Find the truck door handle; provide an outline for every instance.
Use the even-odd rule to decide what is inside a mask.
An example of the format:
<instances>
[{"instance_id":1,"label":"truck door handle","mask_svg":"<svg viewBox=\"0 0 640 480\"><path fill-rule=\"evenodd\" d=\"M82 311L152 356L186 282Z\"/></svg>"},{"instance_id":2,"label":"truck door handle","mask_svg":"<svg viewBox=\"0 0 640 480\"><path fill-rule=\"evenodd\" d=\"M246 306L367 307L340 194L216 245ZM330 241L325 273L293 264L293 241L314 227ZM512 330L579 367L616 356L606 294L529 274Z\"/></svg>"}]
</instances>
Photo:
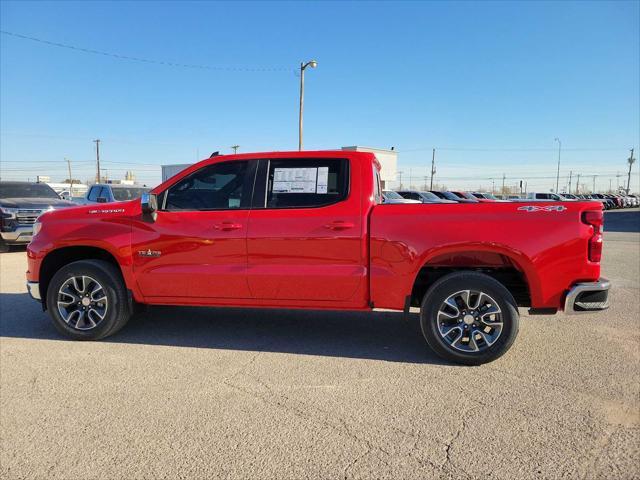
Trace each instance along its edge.
<instances>
[{"instance_id":1,"label":"truck door handle","mask_svg":"<svg viewBox=\"0 0 640 480\"><path fill-rule=\"evenodd\" d=\"M237 230L242 228L242 224L237 223L230 221L226 221L228 222L223 222L219 224L215 224L214 227L216 230L227 231Z\"/></svg>"},{"instance_id":2,"label":"truck door handle","mask_svg":"<svg viewBox=\"0 0 640 480\"><path fill-rule=\"evenodd\" d=\"M354 227L354 224L350 222L338 221L334 221L324 226L325 228L336 231L349 229Z\"/></svg>"}]
</instances>

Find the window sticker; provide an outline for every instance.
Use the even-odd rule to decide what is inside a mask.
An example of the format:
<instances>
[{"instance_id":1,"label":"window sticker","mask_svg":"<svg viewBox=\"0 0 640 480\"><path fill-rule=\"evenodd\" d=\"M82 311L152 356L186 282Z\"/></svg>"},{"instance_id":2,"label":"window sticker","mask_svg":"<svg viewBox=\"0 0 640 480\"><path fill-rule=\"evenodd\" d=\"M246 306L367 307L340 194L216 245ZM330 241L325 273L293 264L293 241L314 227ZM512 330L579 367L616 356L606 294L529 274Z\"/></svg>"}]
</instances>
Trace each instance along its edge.
<instances>
[{"instance_id":1,"label":"window sticker","mask_svg":"<svg viewBox=\"0 0 640 480\"><path fill-rule=\"evenodd\" d=\"M317 180L316 193L321 194L328 194L328 175L329 167L319 167L317 174Z\"/></svg>"},{"instance_id":2,"label":"window sticker","mask_svg":"<svg viewBox=\"0 0 640 480\"><path fill-rule=\"evenodd\" d=\"M316 193L317 178L319 173L317 168L274 168L274 177L272 189L273 193Z\"/></svg>"}]
</instances>

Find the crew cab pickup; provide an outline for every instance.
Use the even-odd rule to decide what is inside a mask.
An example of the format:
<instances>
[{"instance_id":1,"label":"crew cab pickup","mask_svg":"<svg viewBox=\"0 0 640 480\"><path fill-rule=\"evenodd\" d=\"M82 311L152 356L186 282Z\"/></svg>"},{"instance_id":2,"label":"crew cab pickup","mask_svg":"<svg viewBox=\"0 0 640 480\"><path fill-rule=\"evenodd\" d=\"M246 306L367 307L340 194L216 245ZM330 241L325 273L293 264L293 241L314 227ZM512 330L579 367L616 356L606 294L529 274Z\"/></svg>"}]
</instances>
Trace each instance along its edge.
<instances>
[{"instance_id":1,"label":"crew cab pickup","mask_svg":"<svg viewBox=\"0 0 640 480\"><path fill-rule=\"evenodd\" d=\"M517 336L519 322L518 307L529 307L531 313L580 313L606 309L610 282L600 277L603 214L601 204L589 201L516 203L386 204L382 202L378 161L372 153L341 151L310 151L245 154L212 157L193 165L136 200L113 204L85 206L45 213L39 218L28 251L27 285L31 295L49 311L57 330L75 339L101 339L122 329L138 304L352 310L385 310L406 311L418 307L422 332L428 344L441 357L464 364L478 364L490 361L507 352Z\"/></svg>"}]
</instances>

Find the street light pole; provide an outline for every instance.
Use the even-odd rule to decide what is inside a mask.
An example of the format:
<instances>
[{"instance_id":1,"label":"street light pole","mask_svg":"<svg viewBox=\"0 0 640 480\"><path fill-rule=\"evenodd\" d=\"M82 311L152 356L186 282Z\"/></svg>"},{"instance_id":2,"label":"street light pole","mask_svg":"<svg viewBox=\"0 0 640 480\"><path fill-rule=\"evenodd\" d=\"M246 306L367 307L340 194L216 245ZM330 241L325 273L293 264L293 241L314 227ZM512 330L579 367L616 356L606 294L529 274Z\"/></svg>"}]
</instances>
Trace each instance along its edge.
<instances>
[{"instance_id":1,"label":"street light pole","mask_svg":"<svg viewBox=\"0 0 640 480\"><path fill-rule=\"evenodd\" d=\"M432 153L431 175L430 186L430 190L433 190L433 179L435 172L436 174L435 163L435 148L433 148Z\"/></svg>"},{"instance_id":2,"label":"street light pole","mask_svg":"<svg viewBox=\"0 0 640 480\"><path fill-rule=\"evenodd\" d=\"M304 72L307 67L315 68L317 67L317 63L314 59L306 63L301 62L300 67L300 87L299 110L299 150L301 151L303 148L303 120L304 98Z\"/></svg>"},{"instance_id":3,"label":"street light pole","mask_svg":"<svg viewBox=\"0 0 640 480\"><path fill-rule=\"evenodd\" d=\"M634 150L632 147L631 152L631 154L628 160L627 160L629 164L628 179L626 191L627 195L630 193L630 178L632 166L635 161L634 154Z\"/></svg>"},{"instance_id":4,"label":"street light pole","mask_svg":"<svg viewBox=\"0 0 640 480\"><path fill-rule=\"evenodd\" d=\"M73 179L71 169L71 164L70 160L65 157L65 161L67 162L69 178L70 187L69 190L69 197L71 198L73 195L73 190L72 192L73 186Z\"/></svg>"},{"instance_id":5,"label":"street light pole","mask_svg":"<svg viewBox=\"0 0 640 480\"><path fill-rule=\"evenodd\" d=\"M557 175L556 189L555 191L556 195L558 193L559 185L559 172L560 168L561 148L561 140L557 137L553 140L558 142L558 156Z\"/></svg>"},{"instance_id":6,"label":"street light pole","mask_svg":"<svg viewBox=\"0 0 640 480\"><path fill-rule=\"evenodd\" d=\"M101 139L97 139L93 141L96 143L96 166L97 170L96 171L96 183L100 183L100 163L99 146Z\"/></svg>"}]
</instances>

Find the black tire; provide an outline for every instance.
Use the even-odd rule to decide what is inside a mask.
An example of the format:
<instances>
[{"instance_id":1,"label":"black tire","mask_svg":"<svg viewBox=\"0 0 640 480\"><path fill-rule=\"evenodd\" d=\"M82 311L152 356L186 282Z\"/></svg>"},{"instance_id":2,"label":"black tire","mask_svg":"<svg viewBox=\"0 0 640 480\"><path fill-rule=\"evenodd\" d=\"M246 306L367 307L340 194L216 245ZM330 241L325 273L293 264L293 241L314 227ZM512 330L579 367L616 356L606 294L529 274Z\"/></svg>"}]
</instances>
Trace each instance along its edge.
<instances>
[{"instance_id":1,"label":"black tire","mask_svg":"<svg viewBox=\"0 0 640 480\"><path fill-rule=\"evenodd\" d=\"M8 244L2 239L0 239L0 253L6 253L10 251L10 248Z\"/></svg>"},{"instance_id":2,"label":"black tire","mask_svg":"<svg viewBox=\"0 0 640 480\"><path fill-rule=\"evenodd\" d=\"M468 365L478 365L493 361L506 353L516 339L519 327L519 315L516 302L510 292L498 281L487 275L470 271L459 271L447 275L441 278L432 285L425 295L421 305L420 322L422 332L428 344L438 356L453 362ZM492 344L483 343L484 335L478 337L480 342L473 341L473 345L478 347L478 343L482 343L483 348L474 352L460 351L446 341L440 331L451 325L457 329L449 335L456 337L458 332L463 335L461 328L473 328L477 324L468 325L460 320L462 316L458 307L458 320L449 320L452 324L441 323L441 328L438 324L438 313L446 300L456 293L465 290L482 292L491 297L500 309L501 331ZM475 334L465 333L466 338ZM457 327L456 322L462 326Z\"/></svg>"},{"instance_id":3,"label":"black tire","mask_svg":"<svg viewBox=\"0 0 640 480\"><path fill-rule=\"evenodd\" d=\"M56 272L49 284L46 295L47 307L57 330L64 335L77 340L97 340L114 334L126 324L131 315L131 307L123 279L119 270L113 265L107 262L99 260L81 260L66 265ZM65 321L58 308L58 291L70 278L85 276L94 279L101 285L107 300L107 307L103 319L96 323L95 327L88 329L77 329L72 324Z\"/></svg>"}]
</instances>

